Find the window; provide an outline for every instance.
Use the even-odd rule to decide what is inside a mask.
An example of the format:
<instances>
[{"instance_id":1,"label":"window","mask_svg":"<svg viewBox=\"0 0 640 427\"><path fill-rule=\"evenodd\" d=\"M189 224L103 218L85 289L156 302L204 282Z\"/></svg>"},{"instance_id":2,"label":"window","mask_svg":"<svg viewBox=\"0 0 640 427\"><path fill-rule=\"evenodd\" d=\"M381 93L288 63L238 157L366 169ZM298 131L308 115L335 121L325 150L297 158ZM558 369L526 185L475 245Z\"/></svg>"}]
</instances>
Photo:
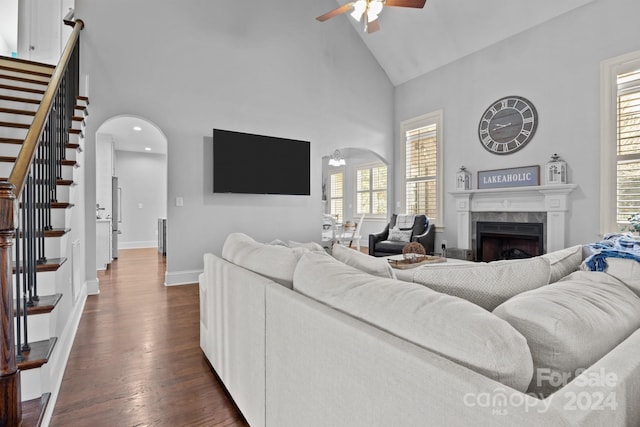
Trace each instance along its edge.
<instances>
[{"instance_id":1,"label":"window","mask_svg":"<svg viewBox=\"0 0 640 427\"><path fill-rule=\"evenodd\" d=\"M628 218L633 214L640 212L640 50L601 62L601 152L600 231L602 235L624 229L628 224Z\"/></svg>"},{"instance_id":2,"label":"window","mask_svg":"<svg viewBox=\"0 0 640 427\"><path fill-rule=\"evenodd\" d=\"M358 217L363 214L373 217L386 217L387 209L387 169L386 165L373 165L375 166L361 167L357 168L356 173L356 209L355 213Z\"/></svg>"},{"instance_id":3,"label":"window","mask_svg":"<svg viewBox=\"0 0 640 427\"><path fill-rule=\"evenodd\" d=\"M630 217L640 212L640 68L631 72L617 75L617 159L617 186L616 221L620 227L627 225Z\"/></svg>"},{"instance_id":4,"label":"window","mask_svg":"<svg viewBox=\"0 0 640 427\"><path fill-rule=\"evenodd\" d=\"M343 221L344 213L343 206L344 208L344 171L342 170L330 172L330 180L329 178L330 187L329 192L330 196L329 200L330 204L329 211L331 215L333 215L337 222L341 223Z\"/></svg>"},{"instance_id":5,"label":"window","mask_svg":"<svg viewBox=\"0 0 640 427\"><path fill-rule=\"evenodd\" d=\"M440 175L442 164L442 112L439 111L401 123L403 146L403 155L405 159L404 170L404 198L403 202L406 214L426 214L430 221L440 225L442 221L442 186Z\"/></svg>"}]
</instances>

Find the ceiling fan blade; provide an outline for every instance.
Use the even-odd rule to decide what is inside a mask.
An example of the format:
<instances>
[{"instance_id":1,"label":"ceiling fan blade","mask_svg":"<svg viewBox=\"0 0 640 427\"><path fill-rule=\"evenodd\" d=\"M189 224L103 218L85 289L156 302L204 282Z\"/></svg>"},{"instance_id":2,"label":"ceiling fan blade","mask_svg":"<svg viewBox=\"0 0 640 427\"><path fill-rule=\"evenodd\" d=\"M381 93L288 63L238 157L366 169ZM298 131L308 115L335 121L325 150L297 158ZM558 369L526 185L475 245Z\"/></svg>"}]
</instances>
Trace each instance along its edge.
<instances>
[{"instance_id":1,"label":"ceiling fan blade","mask_svg":"<svg viewBox=\"0 0 640 427\"><path fill-rule=\"evenodd\" d=\"M350 11L353 7L353 2L350 2L346 4L335 9L320 16L316 18L318 21L323 22L331 18Z\"/></svg>"},{"instance_id":2,"label":"ceiling fan blade","mask_svg":"<svg viewBox=\"0 0 640 427\"><path fill-rule=\"evenodd\" d=\"M373 33L379 30L380 28L379 19L377 19L375 20L367 23L367 33Z\"/></svg>"},{"instance_id":3,"label":"ceiling fan blade","mask_svg":"<svg viewBox=\"0 0 640 427\"><path fill-rule=\"evenodd\" d=\"M426 2L426 0L386 0L384 3L385 6L400 7L423 8Z\"/></svg>"}]
</instances>

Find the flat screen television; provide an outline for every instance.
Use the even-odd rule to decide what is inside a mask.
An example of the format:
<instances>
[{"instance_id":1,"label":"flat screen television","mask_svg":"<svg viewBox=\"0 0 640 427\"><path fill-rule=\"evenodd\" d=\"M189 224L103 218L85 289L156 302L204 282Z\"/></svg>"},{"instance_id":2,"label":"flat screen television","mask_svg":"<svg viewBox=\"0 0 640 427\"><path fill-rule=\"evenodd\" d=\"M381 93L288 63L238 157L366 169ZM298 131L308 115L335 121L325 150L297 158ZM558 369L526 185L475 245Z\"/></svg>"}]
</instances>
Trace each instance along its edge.
<instances>
[{"instance_id":1,"label":"flat screen television","mask_svg":"<svg viewBox=\"0 0 640 427\"><path fill-rule=\"evenodd\" d=\"M217 129L213 129L213 193L271 194L298 195L310 195L310 142Z\"/></svg>"}]
</instances>

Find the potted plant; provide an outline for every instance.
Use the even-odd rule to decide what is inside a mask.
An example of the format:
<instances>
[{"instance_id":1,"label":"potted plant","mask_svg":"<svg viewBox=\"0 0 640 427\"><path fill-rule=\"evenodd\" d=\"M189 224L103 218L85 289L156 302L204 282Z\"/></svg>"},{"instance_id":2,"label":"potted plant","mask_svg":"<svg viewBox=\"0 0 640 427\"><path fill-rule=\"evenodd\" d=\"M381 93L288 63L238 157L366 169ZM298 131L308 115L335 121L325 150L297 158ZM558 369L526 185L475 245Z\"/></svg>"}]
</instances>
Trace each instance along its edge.
<instances>
[{"instance_id":1,"label":"potted plant","mask_svg":"<svg viewBox=\"0 0 640 427\"><path fill-rule=\"evenodd\" d=\"M634 234L640 234L640 213L630 216L628 220L629 220L629 224L626 228Z\"/></svg>"}]
</instances>

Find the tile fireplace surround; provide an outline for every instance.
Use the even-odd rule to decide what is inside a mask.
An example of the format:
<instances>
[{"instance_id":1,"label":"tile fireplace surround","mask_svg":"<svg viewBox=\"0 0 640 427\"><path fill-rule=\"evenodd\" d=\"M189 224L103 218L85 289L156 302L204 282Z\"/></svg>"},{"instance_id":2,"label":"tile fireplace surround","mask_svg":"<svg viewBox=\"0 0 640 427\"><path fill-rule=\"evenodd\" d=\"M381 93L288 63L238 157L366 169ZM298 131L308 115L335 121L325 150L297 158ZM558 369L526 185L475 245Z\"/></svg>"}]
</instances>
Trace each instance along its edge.
<instances>
[{"instance_id":1,"label":"tile fireplace surround","mask_svg":"<svg viewBox=\"0 0 640 427\"><path fill-rule=\"evenodd\" d=\"M499 213L520 212L526 213L541 212L546 212L546 227L545 244L547 252L558 250L566 247L565 242L567 215L570 211L570 202L569 194L578 186L574 184L558 184L540 186L493 189L454 191L450 193L455 199L457 231L458 232L457 247L463 249L472 249L473 228L472 219L472 213L491 212Z\"/></svg>"}]
</instances>

